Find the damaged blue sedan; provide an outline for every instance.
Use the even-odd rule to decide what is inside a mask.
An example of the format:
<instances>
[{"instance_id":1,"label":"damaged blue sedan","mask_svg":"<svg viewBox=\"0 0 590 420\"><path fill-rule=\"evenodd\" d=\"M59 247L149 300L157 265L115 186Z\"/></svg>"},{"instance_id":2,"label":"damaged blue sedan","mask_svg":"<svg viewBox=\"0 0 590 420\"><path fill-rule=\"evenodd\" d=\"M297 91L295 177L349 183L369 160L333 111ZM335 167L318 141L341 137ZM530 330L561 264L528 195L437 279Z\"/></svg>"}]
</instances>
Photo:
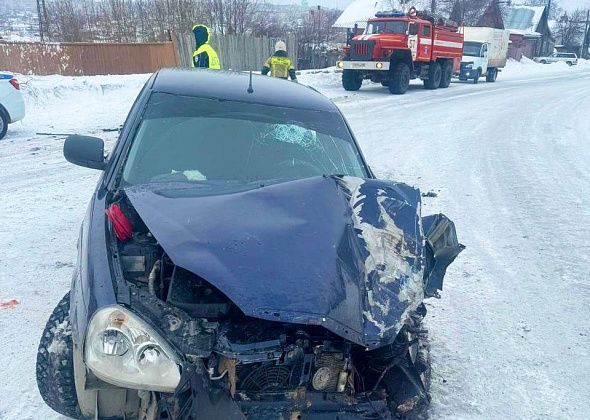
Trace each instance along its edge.
<instances>
[{"instance_id":1,"label":"damaged blue sedan","mask_svg":"<svg viewBox=\"0 0 590 420\"><path fill-rule=\"evenodd\" d=\"M383 419L415 417L428 403L429 362L425 331L420 324L426 313L424 299L441 291L446 268L461 251L453 223L442 214L421 217L420 191L404 184L375 179L341 113L333 103L311 88L271 78L229 72L200 70L160 70L150 78L134 103L112 152L106 158L102 139L71 135L64 144L64 157L74 164L103 171L80 232L77 262L70 290L52 313L40 342L37 361L37 381L41 395L51 408L68 417L86 419Z\"/></svg>"}]
</instances>

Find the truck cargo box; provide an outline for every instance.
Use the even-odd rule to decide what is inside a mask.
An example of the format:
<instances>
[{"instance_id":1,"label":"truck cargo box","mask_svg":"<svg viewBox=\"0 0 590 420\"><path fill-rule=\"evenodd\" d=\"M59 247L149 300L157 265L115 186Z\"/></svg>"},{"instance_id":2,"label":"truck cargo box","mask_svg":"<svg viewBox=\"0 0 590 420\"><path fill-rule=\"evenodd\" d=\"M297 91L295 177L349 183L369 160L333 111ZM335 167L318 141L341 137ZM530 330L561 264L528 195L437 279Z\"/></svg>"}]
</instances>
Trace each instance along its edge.
<instances>
[{"instance_id":1,"label":"truck cargo box","mask_svg":"<svg viewBox=\"0 0 590 420\"><path fill-rule=\"evenodd\" d=\"M489 44L488 53L488 67L502 68L506 65L509 40L509 31L500 29L485 27L464 27L464 38L465 42L480 42Z\"/></svg>"}]
</instances>

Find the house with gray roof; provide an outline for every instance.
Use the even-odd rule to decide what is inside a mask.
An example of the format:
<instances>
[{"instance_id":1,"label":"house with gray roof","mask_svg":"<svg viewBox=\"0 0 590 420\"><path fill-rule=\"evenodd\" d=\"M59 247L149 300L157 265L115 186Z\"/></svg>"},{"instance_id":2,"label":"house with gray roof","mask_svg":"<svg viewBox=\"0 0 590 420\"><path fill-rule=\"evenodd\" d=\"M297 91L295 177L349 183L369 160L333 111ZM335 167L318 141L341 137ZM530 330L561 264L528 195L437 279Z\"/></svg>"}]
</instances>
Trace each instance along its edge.
<instances>
[{"instance_id":1,"label":"house with gray roof","mask_svg":"<svg viewBox=\"0 0 590 420\"><path fill-rule=\"evenodd\" d=\"M533 6L515 5L504 9L503 17L504 27L510 31L510 43L508 53L509 57L519 60L524 56L530 58L537 56L546 55L552 53L554 49L555 41L550 29L548 22L548 11L546 6Z\"/></svg>"}]
</instances>

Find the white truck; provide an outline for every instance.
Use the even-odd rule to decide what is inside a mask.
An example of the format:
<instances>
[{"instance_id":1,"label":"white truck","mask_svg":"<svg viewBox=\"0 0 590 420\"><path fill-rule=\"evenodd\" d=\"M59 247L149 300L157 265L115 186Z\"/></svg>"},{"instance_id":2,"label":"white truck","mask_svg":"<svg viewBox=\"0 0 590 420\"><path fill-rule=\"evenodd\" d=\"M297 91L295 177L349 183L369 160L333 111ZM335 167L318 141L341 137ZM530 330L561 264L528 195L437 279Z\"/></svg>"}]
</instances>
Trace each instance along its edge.
<instances>
[{"instance_id":1,"label":"white truck","mask_svg":"<svg viewBox=\"0 0 590 420\"><path fill-rule=\"evenodd\" d=\"M458 76L460 80L471 80L476 84L481 76L486 75L486 82L495 82L498 72L506 65L509 39L509 31L505 30L486 27L464 27L464 44L463 55Z\"/></svg>"}]
</instances>

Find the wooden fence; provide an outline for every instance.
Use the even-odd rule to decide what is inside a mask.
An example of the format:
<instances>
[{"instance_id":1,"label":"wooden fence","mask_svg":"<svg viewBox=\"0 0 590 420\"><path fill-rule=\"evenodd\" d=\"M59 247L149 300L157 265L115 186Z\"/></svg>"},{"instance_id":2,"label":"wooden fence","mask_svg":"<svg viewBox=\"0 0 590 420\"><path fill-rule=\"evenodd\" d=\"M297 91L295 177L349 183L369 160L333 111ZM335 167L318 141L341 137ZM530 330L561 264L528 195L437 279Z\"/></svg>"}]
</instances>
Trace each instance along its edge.
<instances>
[{"instance_id":1,"label":"wooden fence","mask_svg":"<svg viewBox=\"0 0 590 420\"><path fill-rule=\"evenodd\" d=\"M213 34L210 43L216 50L220 58L222 68L238 71L253 70L260 70L266 60L274 51L274 45L280 38L258 37L254 37L246 35L219 35ZM175 36L180 58L180 65L187 67L191 65L192 55L195 49L195 42L192 33L187 34L179 34ZM294 35L281 39L286 42L289 55L293 61L293 63L297 63L297 43Z\"/></svg>"},{"instance_id":2,"label":"wooden fence","mask_svg":"<svg viewBox=\"0 0 590 420\"><path fill-rule=\"evenodd\" d=\"M0 42L0 69L17 73L43 75L56 74L72 76L81 75L129 74L154 72L160 68L181 66L190 67L195 46L192 33L173 35L173 41L160 43L38 43ZM256 37L245 35L214 35L211 40L211 44L218 52L223 69L229 69L238 71L251 70L260 70L264 62L274 51L274 46L278 38ZM297 66L297 44L295 36L290 36L285 39L289 55Z\"/></svg>"},{"instance_id":3,"label":"wooden fence","mask_svg":"<svg viewBox=\"0 0 590 420\"><path fill-rule=\"evenodd\" d=\"M132 44L96 43L10 43L0 42L0 68L17 73L43 75L56 74L73 76L78 75L94 75L150 73L160 68L179 66L179 55L173 42Z\"/></svg>"}]
</instances>

